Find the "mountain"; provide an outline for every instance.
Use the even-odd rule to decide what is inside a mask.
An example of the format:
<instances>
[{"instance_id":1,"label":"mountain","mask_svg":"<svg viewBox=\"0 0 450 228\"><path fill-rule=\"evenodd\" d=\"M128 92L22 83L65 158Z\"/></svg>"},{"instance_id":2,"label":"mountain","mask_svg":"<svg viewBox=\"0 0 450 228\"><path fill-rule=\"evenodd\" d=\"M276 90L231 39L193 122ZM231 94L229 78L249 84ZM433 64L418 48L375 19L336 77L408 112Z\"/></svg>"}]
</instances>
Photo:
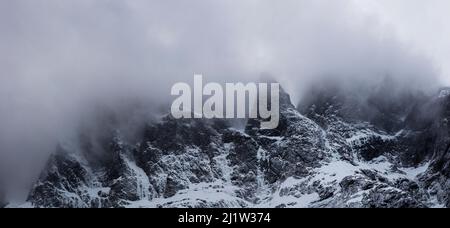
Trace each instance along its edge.
<instances>
[{"instance_id":1,"label":"mountain","mask_svg":"<svg viewBox=\"0 0 450 228\"><path fill-rule=\"evenodd\" d=\"M261 119L250 119L243 130L233 128L226 121L218 120L189 119L177 120L168 115L158 122L146 125L142 138L136 143L130 143L119 130L113 129L110 135L99 143L105 152L93 156L93 146L88 145L78 149L65 145L60 145L48 162L39 179L30 192L26 206L39 207L334 207L393 208L450 207L450 142L448 120L450 113L450 90L444 89L436 96L428 97L424 95L396 94L387 99L385 89L364 98L334 89L319 88L311 92L297 108L292 103L288 94L282 90L280 97L280 124L277 129L267 130L260 128Z\"/></svg>"}]
</instances>

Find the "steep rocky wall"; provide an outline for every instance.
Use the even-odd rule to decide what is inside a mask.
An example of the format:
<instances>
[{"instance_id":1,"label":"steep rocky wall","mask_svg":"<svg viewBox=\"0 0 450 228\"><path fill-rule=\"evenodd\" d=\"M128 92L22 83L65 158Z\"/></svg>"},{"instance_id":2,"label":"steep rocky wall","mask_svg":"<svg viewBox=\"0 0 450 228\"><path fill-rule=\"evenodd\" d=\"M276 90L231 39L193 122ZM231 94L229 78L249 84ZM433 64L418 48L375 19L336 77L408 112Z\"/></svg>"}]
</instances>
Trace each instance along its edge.
<instances>
[{"instance_id":1,"label":"steep rocky wall","mask_svg":"<svg viewBox=\"0 0 450 228\"><path fill-rule=\"evenodd\" d=\"M428 207L449 206L449 136L446 124L448 97L438 97L423 106L417 106L402 114L405 118L395 118L395 123L404 127L394 132L382 127L389 122L382 124L344 115L349 111L342 112L341 100L333 98L314 100L302 115L292 104L288 94L283 91L280 97L280 124L277 129L271 130L260 129L260 119L249 120L244 131L230 128L225 121L202 120L177 120L167 116L158 123L148 125L141 141L135 144L125 142L118 131L101 147L106 148L108 159L93 163L86 156L86 152L76 152L60 147L50 160L39 180L30 193L28 201L35 207L253 207ZM439 110L431 118L416 114L427 105ZM358 111L358 104L347 106ZM401 112L394 115L400 117Z\"/></svg>"}]
</instances>

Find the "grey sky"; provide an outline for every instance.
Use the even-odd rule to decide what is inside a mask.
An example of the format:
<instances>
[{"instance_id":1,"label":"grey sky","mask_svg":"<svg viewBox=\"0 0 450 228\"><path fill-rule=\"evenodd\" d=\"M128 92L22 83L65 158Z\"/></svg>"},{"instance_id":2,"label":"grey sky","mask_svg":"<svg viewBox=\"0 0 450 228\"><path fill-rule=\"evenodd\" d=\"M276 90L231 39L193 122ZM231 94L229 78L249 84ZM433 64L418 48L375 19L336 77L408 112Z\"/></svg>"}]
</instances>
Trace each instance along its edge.
<instances>
[{"instance_id":1,"label":"grey sky","mask_svg":"<svg viewBox=\"0 0 450 228\"><path fill-rule=\"evenodd\" d=\"M379 1L363 0L334 1L330 0L285 0L281 1L255 0L232 1L228 0L151 0L131 0L127 1L107 0L0 0L0 176L11 182L22 182L38 175L37 171L57 142L71 137L80 121L89 117L89 113L99 104L119 111L131 99L138 99L146 103L149 109L155 109L156 105L170 101L170 88L175 82L192 80L194 73L202 73L207 81L232 82L257 80L261 74L271 74L297 99L302 89L317 81L335 79L350 84L360 80L374 85L389 74L406 87L427 89L441 80L450 82L449 74L450 29L445 20L449 7L448 1L383 0Z\"/></svg>"},{"instance_id":2,"label":"grey sky","mask_svg":"<svg viewBox=\"0 0 450 228\"><path fill-rule=\"evenodd\" d=\"M354 0L355 5L360 8L365 14L375 16L384 24L391 27L391 31L397 34L399 39L416 49L424 52L432 58L435 64L441 69L440 76L446 84L450 84L450 24L448 23L450 8L450 2L446 0L431 0L427 1L419 0Z\"/></svg>"}]
</instances>

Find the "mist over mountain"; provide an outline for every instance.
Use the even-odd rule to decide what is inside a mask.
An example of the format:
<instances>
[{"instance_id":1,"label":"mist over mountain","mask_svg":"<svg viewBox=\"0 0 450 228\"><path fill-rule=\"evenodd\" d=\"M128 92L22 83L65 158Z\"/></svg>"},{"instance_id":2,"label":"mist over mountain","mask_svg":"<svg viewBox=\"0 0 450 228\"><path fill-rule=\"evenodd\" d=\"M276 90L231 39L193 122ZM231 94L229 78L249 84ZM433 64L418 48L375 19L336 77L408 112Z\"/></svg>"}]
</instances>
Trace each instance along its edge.
<instances>
[{"instance_id":1,"label":"mist over mountain","mask_svg":"<svg viewBox=\"0 0 450 228\"><path fill-rule=\"evenodd\" d=\"M253 151L260 147L273 156L270 165L261 163L261 167L239 167L230 174L234 186L239 186L238 203L231 206L262 203L249 189L259 185L254 177L239 174L249 171L274 183L301 174L305 170L295 169L295 173L280 173L293 167L297 160L286 147L312 145L313 157L300 154L305 167L317 167L308 160L334 153L320 143L324 138L318 135L322 130L329 132L325 138L338 138L330 123L333 118L339 118L340 123L356 124L367 123L371 133L392 136L404 129L423 131L426 126L441 119L442 107L433 102L447 80L445 66L435 53L418 47L414 40L404 40L405 29L398 24L386 22L385 15L365 11L364 3L327 1L289 0L278 3L270 1L245 1L241 2L196 0L187 2L169 0L137 1L41 0L0 1L0 167L1 195L7 192L9 201L29 199L38 205L47 206L48 202L35 202L33 196L42 193L36 186L37 180L44 181L50 165L68 171L62 151L77 154L74 165L95 170L95 177L101 179L97 172L106 171L105 179L95 182L83 181L79 186L121 190L127 183L114 187L111 183L123 170L133 180L138 169L128 170L128 159L144 170L145 175L169 175L180 169L176 166L164 165L155 170L142 163L164 158L179 164L172 152L179 156L182 148L205 159L194 163L209 162L217 157L221 162L236 164L242 159L254 162L256 154L239 155L238 151ZM170 97L170 87L177 82L191 83L195 73L202 74L208 82L253 82L268 74L279 82L290 96L284 124L308 124L316 130L300 142L294 137L305 129L286 126L277 133L262 133L222 132L226 127L194 122L192 128L183 129L182 124L170 119L161 121L174 97ZM214 165L210 170L191 170L183 177L165 178L168 186L151 182L153 198L171 196L193 184L206 183L225 178ZM207 135L217 147L225 150L227 144L234 143L236 147L228 158L217 150L209 150L185 134L198 128L202 128L198 137ZM109 206L123 206L119 200L139 201L143 196L138 194L132 197L124 190L121 194L107 197ZM153 132L159 129L169 137L180 134L182 141L173 140L177 148L167 148ZM146 142L156 143L157 156L149 158L145 155L121 156L122 152L143 153ZM414 165L428 161L431 144L426 144L414 161ZM79 196L82 203L69 206L89 205L91 199L83 198L79 188L64 189ZM288 146L278 148L269 137L285 137ZM112 141L119 138L126 148L111 148ZM112 159L118 167L113 168L103 165ZM279 161L275 158L285 154L290 158L286 161ZM54 195L45 195L53 202L59 202ZM339 144L353 136L343 135ZM441 159L435 167L445 166L445 161ZM411 12L418 2L410 1ZM440 141L437 137L425 141ZM194 146L201 151L190 151ZM443 152L438 157L448 156ZM449 3L443 2L442 9Z\"/></svg>"},{"instance_id":2,"label":"mist over mountain","mask_svg":"<svg viewBox=\"0 0 450 228\"><path fill-rule=\"evenodd\" d=\"M411 110L375 112L373 120L347 111L349 105L355 110L364 110L364 105L354 100L340 100L337 92L323 91L315 96L321 98L309 103L301 112L293 105L289 95L284 90L280 95L280 125L272 130L259 128L263 119L249 119L244 130L233 128L227 120L175 119L169 114L152 123L142 125L142 134L130 141L119 128L104 122L100 125L109 133L93 140L81 136L77 144L60 144L50 158L28 195L26 203L12 206L29 207L168 207L208 207L326 207L397 208L448 207L450 202L448 179L449 130L447 121L449 98L447 89L432 96L418 99L411 98L416 104ZM432 116L421 115L424 108L437 110ZM396 119L397 114L404 114L406 118ZM72 145L83 145L79 149Z\"/></svg>"}]
</instances>

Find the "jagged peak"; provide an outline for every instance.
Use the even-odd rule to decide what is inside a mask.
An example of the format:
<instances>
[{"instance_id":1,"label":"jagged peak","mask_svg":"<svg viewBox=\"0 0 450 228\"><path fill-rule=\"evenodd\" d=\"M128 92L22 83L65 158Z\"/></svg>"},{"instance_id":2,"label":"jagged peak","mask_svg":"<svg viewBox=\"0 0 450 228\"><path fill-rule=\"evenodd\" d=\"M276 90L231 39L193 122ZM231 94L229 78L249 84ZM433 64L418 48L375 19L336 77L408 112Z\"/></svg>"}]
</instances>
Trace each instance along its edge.
<instances>
[{"instance_id":1,"label":"jagged peak","mask_svg":"<svg viewBox=\"0 0 450 228\"><path fill-rule=\"evenodd\" d=\"M261 120L249 120L246 131L242 132L224 127L216 127L217 120L193 119L175 119L169 114L156 123L149 124L146 135L137 147L122 141L120 132L116 131L105 143L109 145L108 152L117 156L111 160L104 173L98 174L101 179L100 191L96 187L93 195L85 195L86 189L77 184L77 165L70 162L57 164L64 171L59 178L43 178L47 184L44 189L34 189L31 199L48 206L42 199L51 198L51 207L75 198L85 200L80 206L102 206L107 207L136 205L151 206L159 206L158 202L163 202L161 206L183 205L188 206L246 205L255 206L261 205L280 206L330 206L334 207L349 206L404 206L415 207L423 206L407 188L416 188L415 178L399 172L395 171L389 158L383 161L378 158L396 153L396 149L410 151L417 145L400 142L400 137L393 137L368 130L368 125L358 125L339 120L347 128L334 128L335 132L319 126L313 119L303 115L292 104L289 94L281 87L280 94L280 127L274 130L265 131L252 124ZM376 157L355 165L349 160L338 156L343 153L354 153L355 157L365 152L372 153L375 149ZM197 196L199 192L203 195L213 193L212 197L219 197L222 202L218 204L209 198L200 204ZM59 195L58 182L67 181L71 191L66 195ZM228 203L229 199L245 202L245 204ZM338 96L329 93L332 100L338 102ZM383 195L391 195L397 198L392 199ZM192 191L196 193L195 197L190 198ZM69 155L63 150L60 154ZM418 141L416 137L408 140ZM314 200L304 202L306 198ZM256 128L256 133L249 131ZM409 137L408 133L400 136ZM394 150L385 151L386 147ZM96 205L97 200L103 203ZM399 175L403 179L396 179Z\"/></svg>"},{"instance_id":2,"label":"jagged peak","mask_svg":"<svg viewBox=\"0 0 450 228\"><path fill-rule=\"evenodd\" d=\"M450 96L450 87L444 87L440 89L439 88L438 97L439 98L441 99L446 98Z\"/></svg>"}]
</instances>

